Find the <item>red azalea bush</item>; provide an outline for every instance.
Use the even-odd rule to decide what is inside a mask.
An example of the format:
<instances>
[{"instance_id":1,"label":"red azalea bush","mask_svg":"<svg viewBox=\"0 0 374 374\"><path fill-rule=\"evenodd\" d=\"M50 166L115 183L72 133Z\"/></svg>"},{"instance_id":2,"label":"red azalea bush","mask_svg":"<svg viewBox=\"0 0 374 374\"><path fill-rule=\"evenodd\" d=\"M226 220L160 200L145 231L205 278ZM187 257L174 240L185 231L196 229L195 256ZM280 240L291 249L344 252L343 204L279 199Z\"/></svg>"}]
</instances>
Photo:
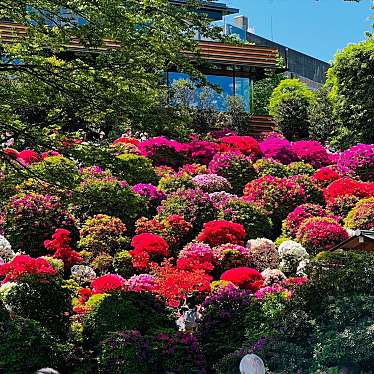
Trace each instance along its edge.
<instances>
[{"instance_id":1,"label":"red azalea bush","mask_svg":"<svg viewBox=\"0 0 374 374\"><path fill-rule=\"evenodd\" d=\"M64 263L65 270L70 269L74 265L83 262L83 259L78 252L71 248L72 240L70 231L62 228L56 230L52 237L53 240L46 240L44 243L45 248L49 250L54 252L53 258L61 259Z\"/></svg>"},{"instance_id":2,"label":"red azalea bush","mask_svg":"<svg viewBox=\"0 0 374 374\"><path fill-rule=\"evenodd\" d=\"M141 143L140 142L138 139L131 137L123 137L116 139L113 143L113 145L124 144L131 144L137 146Z\"/></svg>"},{"instance_id":3,"label":"red azalea bush","mask_svg":"<svg viewBox=\"0 0 374 374\"><path fill-rule=\"evenodd\" d=\"M312 175L312 180L318 184L323 187L327 187L329 184L338 179L341 177L339 173L334 169L330 167L323 167L319 169Z\"/></svg>"},{"instance_id":4,"label":"red azalea bush","mask_svg":"<svg viewBox=\"0 0 374 374\"><path fill-rule=\"evenodd\" d=\"M247 136L226 136L220 139L223 143L227 144L232 147L233 150L237 150L245 155L249 156L253 161L262 156L262 154L259 143L253 137Z\"/></svg>"},{"instance_id":5,"label":"red azalea bush","mask_svg":"<svg viewBox=\"0 0 374 374\"><path fill-rule=\"evenodd\" d=\"M324 250L329 250L349 238L348 232L339 224L334 219L325 217L313 217L315 218L310 218L304 221L301 225L296 236L297 241L301 244L311 253L317 253Z\"/></svg>"},{"instance_id":6,"label":"red azalea bush","mask_svg":"<svg viewBox=\"0 0 374 374\"><path fill-rule=\"evenodd\" d=\"M263 286L263 278L260 272L259 273L256 269L245 267L236 268L230 269L223 273L220 278L221 280L231 282L240 288L249 290L255 292Z\"/></svg>"},{"instance_id":7,"label":"red azalea bush","mask_svg":"<svg viewBox=\"0 0 374 374\"><path fill-rule=\"evenodd\" d=\"M299 205L305 202L306 198L306 193L304 189L298 182L291 178L279 178L271 176L265 176L252 181L244 187L244 198L248 201L253 202L268 211L275 225L280 225L281 221L294 209Z\"/></svg>"},{"instance_id":8,"label":"red azalea bush","mask_svg":"<svg viewBox=\"0 0 374 374\"><path fill-rule=\"evenodd\" d=\"M350 196L354 196L360 198L364 198L374 196L374 182L363 182L355 180L349 177L345 177L337 180L333 182L324 189L324 195L327 203L331 202L336 199L347 195Z\"/></svg>"},{"instance_id":9,"label":"red azalea bush","mask_svg":"<svg viewBox=\"0 0 374 374\"><path fill-rule=\"evenodd\" d=\"M109 274L96 278L96 279L92 281L91 286L92 289L94 294L101 294L121 290L125 285L125 281L121 276L114 274Z\"/></svg>"},{"instance_id":10,"label":"red azalea bush","mask_svg":"<svg viewBox=\"0 0 374 374\"><path fill-rule=\"evenodd\" d=\"M305 162L310 164L316 168L320 168L329 164L329 156L326 150L322 145L322 144L317 141L307 140L307 141L303 140L292 143L291 150L297 155L298 159Z\"/></svg>"},{"instance_id":11,"label":"red azalea bush","mask_svg":"<svg viewBox=\"0 0 374 374\"><path fill-rule=\"evenodd\" d=\"M223 220L218 221L212 221L205 223L203 229L197 237L197 240L208 243L212 247L228 243L242 245L244 244L244 239L246 235L246 232L243 225Z\"/></svg>"},{"instance_id":12,"label":"red azalea bush","mask_svg":"<svg viewBox=\"0 0 374 374\"><path fill-rule=\"evenodd\" d=\"M39 161L39 156L37 152L33 150L23 150L17 154L17 160L18 160L22 163L29 165L35 162Z\"/></svg>"},{"instance_id":13,"label":"red azalea bush","mask_svg":"<svg viewBox=\"0 0 374 374\"><path fill-rule=\"evenodd\" d=\"M146 268L149 264L149 260L158 260L161 258L169 256L169 246L165 239L157 234L147 233L143 233L133 237L131 244L135 249L129 252L133 258L133 263L134 267L142 269Z\"/></svg>"},{"instance_id":14,"label":"red azalea bush","mask_svg":"<svg viewBox=\"0 0 374 374\"><path fill-rule=\"evenodd\" d=\"M210 286L211 276L207 275L204 269L198 267L187 269L182 269L178 266L171 265L171 261L167 260L162 263L162 266L155 265L152 270L152 273L155 277L155 292L166 300L167 304L172 307L177 307L189 296L196 292L199 292L201 297L205 293L209 292Z\"/></svg>"},{"instance_id":15,"label":"red azalea bush","mask_svg":"<svg viewBox=\"0 0 374 374\"><path fill-rule=\"evenodd\" d=\"M28 276L50 276L57 275L57 272L51 264L46 259L42 258L33 258L27 255L19 255L14 257L12 261L4 264L0 264L0 276L5 277L2 283L11 282L15 282L23 277Z\"/></svg>"},{"instance_id":16,"label":"red azalea bush","mask_svg":"<svg viewBox=\"0 0 374 374\"><path fill-rule=\"evenodd\" d=\"M308 204L303 204L299 206L289 214L282 224L283 235L286 237L290 237L295 238L300 226L306 219L318 216L319 217L325 217L334 218L332 214L328 213L321 205L306 203ZM337 219L339 218L335 217Z\"/></svg>"}]
</instances>

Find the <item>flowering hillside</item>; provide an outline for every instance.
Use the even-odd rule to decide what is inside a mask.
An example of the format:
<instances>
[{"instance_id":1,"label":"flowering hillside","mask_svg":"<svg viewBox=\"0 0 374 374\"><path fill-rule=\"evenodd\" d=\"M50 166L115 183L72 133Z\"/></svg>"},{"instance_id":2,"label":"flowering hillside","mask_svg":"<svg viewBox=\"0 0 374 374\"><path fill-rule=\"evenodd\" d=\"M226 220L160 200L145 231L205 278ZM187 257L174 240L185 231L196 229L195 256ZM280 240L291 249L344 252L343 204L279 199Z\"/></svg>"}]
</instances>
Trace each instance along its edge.
<instances>
[{"instance_id":1,"label":"flowering hillside","mask_svg":"<svg viewBox=\"0 0 374 374\"><path fill-rule=\"evenodd\" d=\"M142 140L123 136L109 145L72 141L59 143L52 149L4 149L4 160L0 170L0 323L2 330L0 361L10 373L29 373L46 365L67 373L234 373L244 353L254 352L263 358L270 372L291 373L328 369L354 357L367 372L374 370L373 336L373 329L368 328L374 315L374 261L368 253L331 251L358 229L374 230L374 145L359 144L341 153L332 153L317 141L290 141L273 132L260 141L248 136L231 135L180 142L161 137ZM360 315L358 328L349 318Z\"/></svg>"}]
</instances>

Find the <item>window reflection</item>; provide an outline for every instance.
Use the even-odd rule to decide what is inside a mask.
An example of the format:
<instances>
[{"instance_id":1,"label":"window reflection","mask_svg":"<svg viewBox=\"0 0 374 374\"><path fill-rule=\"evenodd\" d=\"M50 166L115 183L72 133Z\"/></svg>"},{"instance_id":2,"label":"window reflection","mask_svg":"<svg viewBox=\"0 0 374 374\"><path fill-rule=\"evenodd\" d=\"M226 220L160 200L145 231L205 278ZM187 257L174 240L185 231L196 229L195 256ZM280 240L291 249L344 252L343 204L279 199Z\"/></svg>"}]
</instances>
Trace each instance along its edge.
<instances>
[{"instance_id":1,"label":"window reflection","mask_svg":"<svg viewBox=\"0 0 374 374\"><path fill-rule=\"evenodd\" d=\"M184 90L184 92L179 91L178 94L183 94L183 100L187 102L190 107L201 107L206 108L206 106L212 107L218 111L223 112L228 111L228 97L235 96L242 98L242 99L246 113L250 111L250 79L245 77L224 76L212 75L206 75L207 81L221 89L218 91L207 88L199 88L194 85L187 74L174 72L168 72L168 85L174 89L177 87L178 90ZM178 85L178 81L189 84L190 89L182 85ZM178 98L182 100L181 97Z\"/></svg>"}]
</instances>

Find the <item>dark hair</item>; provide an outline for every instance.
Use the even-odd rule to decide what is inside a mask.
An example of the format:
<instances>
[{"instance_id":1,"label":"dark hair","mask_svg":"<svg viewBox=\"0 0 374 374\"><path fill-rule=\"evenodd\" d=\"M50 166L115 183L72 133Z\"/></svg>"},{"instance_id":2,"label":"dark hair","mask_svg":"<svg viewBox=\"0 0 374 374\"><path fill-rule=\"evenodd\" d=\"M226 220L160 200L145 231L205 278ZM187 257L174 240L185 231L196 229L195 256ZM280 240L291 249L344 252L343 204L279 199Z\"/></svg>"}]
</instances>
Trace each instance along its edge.
<instances>
[{"instance_id":1,"label":"dark hair","mask_svg":"<svg viewBox=\"0 0 374 374\"><path fill-rule=\"evenodd\" d=\"M338 373L341 374L360 374L361 372L360 366L356 363L352 362L345 362L347 363L343 363L338 366Z\"/></svg>"}]
</instances>

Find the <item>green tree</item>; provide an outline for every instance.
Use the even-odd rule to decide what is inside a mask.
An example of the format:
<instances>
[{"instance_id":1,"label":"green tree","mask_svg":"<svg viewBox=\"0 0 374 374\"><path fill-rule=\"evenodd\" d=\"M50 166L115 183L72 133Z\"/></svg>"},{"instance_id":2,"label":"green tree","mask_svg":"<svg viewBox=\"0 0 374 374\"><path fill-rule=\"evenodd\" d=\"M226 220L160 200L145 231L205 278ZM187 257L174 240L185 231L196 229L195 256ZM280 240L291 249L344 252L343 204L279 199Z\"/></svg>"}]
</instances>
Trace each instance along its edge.
<instances>
[{"instance_id":1,"label":"green tree","mask_svg":"<svg viewBox=\"0 0 374 374\"><path fill-rule=\"evenodd\" d=\"M269 106L270 98L274 89L278 86L281 81L285 79L285 76L282 74L277 74L273 71L269 71L264 79L259 80L254 83L253 90L254 88L253 95L253 113L259 115L269 115Z\"/></svg>"},{"instance_id":2,"label":"green tree","mask_svg":"<svg viewBox=\"0 0 374 374\"><path fill-rule=\"evenodd\" d=\"M0 2L0 18L10 19L28 27L27 34L8 44L0 40L3 57L0 61L0 135L11 131L30 143L36 143L41 129L51 126L59 126L65 131L74 131L82 128L97 132L101 131L121 133L125 126L152 134L178 127L178 116L173 115L172 109L164 105L167 87L163 80L164 72L172 67L199 77L198 71L184 51L196 52L195 31L210 35L218 35L217 30L210 28L207 17L191 11L189 7L173 6L166 0L96 0L38 0L22 1L5 0Z\"/></svg>"},{"instance_id":3,"label":"green tree","mask_svg":"<svg viewBox=\"0 0 374 374\"><path fill-rule=\"evenodd\" d=\"M335 61L328 72L328 80L327 84L331 87L330 97L334 106L334 112L340 125L340 133L337 139L346 146L357 142L374 143L374 37L370 37L366 41L356 44L350 45L343 50L337 53Z\"/></svg>"},{"instance_id":4,"label":"green tree","mask_svg":"<svg viewBox=\"0 0 374 374\"><path fill-rule=\"evenodd\" d=\"M314 93L303 83L297 79L286 79L281 81L277 87L274 90L270 98L269 108L269 112L275 119L279 128L289 140L296 140L308 137L309 131L308 109L314 100Z\"/></svg>"},{"instance_id":5,"label":"green tree","mask_svg":"<svg viewBox=\"0 0 374 374\"><path fill-rule=\"evenodd\" d=\"M315 94L315 100L312 105L310 105L308 109L309 121L309 135L311 139L320 141L322 143L328 142L336 135L337 127L333 112L333 106L329 96L330 91L327 86L323 86L317 90Z\"/></svg>"}]
</instances>

